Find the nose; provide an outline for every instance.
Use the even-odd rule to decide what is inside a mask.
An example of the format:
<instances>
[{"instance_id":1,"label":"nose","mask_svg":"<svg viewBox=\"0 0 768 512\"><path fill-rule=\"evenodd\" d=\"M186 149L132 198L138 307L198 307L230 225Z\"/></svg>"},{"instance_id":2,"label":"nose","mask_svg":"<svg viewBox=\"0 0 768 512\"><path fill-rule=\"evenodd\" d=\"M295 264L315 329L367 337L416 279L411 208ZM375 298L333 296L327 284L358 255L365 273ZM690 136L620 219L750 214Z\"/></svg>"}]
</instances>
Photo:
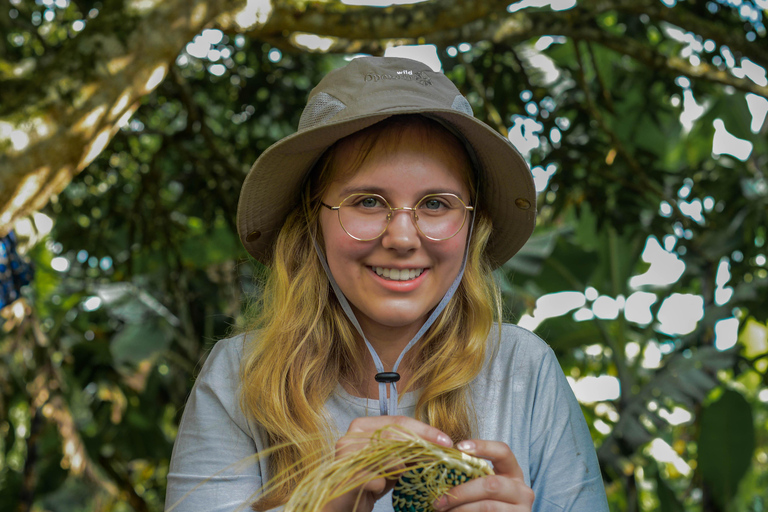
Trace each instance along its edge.
<instances>
[{"instance_id":1,"label":"nose","mask_svg":"<svg viewBox=\"0 0 768 512\"><path fill-rule=\"evenodd\" d=\"M413 211L407 210L393 210L392 217L386 230L382 236L382 246L386 248L404 252L413 250L419 248L421 244L420 234L416 226Z\"/></svg>"}]
</instances>

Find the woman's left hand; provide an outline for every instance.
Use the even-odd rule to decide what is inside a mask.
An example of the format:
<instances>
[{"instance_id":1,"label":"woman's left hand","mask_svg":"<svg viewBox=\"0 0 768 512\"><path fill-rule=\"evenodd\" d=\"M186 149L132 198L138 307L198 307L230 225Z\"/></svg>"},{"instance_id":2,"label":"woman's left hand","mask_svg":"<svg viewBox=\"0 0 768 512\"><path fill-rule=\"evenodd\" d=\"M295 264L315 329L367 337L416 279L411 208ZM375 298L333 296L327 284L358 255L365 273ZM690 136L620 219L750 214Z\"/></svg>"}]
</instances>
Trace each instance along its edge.
<instances>
[{"instance_id":1,"label":"woman's left hand","mask_svg":"<svg viewBox=\"0 0 768 512\"><path fill-rule=\"evenodd\" d=\"M436 509L440 512L485 512L530 511L534 500L534 492L525 484L523 472L509 446L501 442L477 440L469 440L458 443L457 448L470 455L492 461L495 474L472 480L451 489L434 503Z\"/></svg>"}]
</instances>

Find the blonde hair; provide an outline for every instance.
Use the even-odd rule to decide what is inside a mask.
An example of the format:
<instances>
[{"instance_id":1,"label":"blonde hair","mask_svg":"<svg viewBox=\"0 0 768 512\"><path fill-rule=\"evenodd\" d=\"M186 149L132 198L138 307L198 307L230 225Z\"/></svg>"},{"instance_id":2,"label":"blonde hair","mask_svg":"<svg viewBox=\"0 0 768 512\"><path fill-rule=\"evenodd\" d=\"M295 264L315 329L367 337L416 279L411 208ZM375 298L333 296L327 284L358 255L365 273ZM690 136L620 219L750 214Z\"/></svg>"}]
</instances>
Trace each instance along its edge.
<instances>
[{"instance_id":1,"label":"blonde hair","mask_svg":"<svg viewBox=\"0 0 768 512\"><path fill-rule=\"evenodd\" d=\"M332 422L324 413L324 405L341 380L354 386L360 384L360 375L367 353L333 293L311 241L313 236L323 247L321 231L317 229L321 197L334 177L340 172L336 163L337 143L318 164L302 198L303 209L294 210L286 220L277 238L269 273L264 284L262 297L249 307L246 326L247 348L241 371L243 410L263 428L270 446L287 444L269 455L270 474L282 476L280 483L266 492L253 506L254 510L265 510L284 504L306 472L321 456L316 450L318 435L325 439L329 451L334 441ZM416 386L422 387L416 407L416 418L442 430L455 441L472 437L475 419L468 386L481 370L486 358L487 339L494 321L499 322L501 315L500 295L483 252L493 229L489 217L480 210L476 215L474 232L471 238L464 275L458 289L436 321L410 352L411 379L401 394ZM446 129L434 121L418 116L398 116L352 135L363 143L357 163L366 158L375 143L395 144L391 136L402 137L405 130L392 130L397 127L417 130L423 134L453 137ZM467 170L469 187L473 188L471 170Z\"/></svg>"}]
</instances>

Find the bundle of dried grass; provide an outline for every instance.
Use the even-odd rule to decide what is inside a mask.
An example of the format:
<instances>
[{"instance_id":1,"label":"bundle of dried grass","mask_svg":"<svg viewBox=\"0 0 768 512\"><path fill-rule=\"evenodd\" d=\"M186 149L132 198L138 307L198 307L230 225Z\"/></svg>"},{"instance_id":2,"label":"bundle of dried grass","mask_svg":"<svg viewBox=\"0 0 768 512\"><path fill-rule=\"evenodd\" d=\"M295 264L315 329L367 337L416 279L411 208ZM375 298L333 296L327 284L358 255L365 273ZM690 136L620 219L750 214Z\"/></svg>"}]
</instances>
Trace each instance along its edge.
<instances>
[{"instance_id":1,"label":"bundle of dried grass","mask_svg":"<svg viewBox=\"0 0 768 512\"><path fill-rule=\"evenodd\" d=\"M475 478L493 474L492 470L486 461L468 455L454 448L445 447L424 440L408 430L393 425L377 431L371 438L360 437L360 449L346 456L337 458L312 470L302 481L285 507L285 512L318 512L332 500L378 478L399 479L393 491L393 505L395 512L433 512L432 503L453 487Z\"/></svg>"}]
</instances>

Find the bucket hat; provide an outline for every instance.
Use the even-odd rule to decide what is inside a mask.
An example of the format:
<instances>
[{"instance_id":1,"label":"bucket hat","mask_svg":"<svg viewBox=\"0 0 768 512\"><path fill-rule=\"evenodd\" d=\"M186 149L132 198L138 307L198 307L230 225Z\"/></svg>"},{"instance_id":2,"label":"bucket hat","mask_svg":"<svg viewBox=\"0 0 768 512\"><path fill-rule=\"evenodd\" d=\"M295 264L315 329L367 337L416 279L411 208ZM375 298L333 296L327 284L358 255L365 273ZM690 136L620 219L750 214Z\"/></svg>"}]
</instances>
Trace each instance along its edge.
<instances>
[{"instance_id":1,"label":"bucket hat","mask_svg":"<svg viewBox=\"0 0 768 512\"><path fill-rule=\"evenodd\" d=\"M394 115L421 114L440 122L464 141L479 177L479 204L491 217L493 229L487 248L487 254L493 266L498 267L512 257L526 242L534 229L536 212L536 192L530 169L521 155L508 140L486 124L474 117L470 105L455 86L443 73L434 71L425 64L411 59L388 57L362 57L353 60L346 66L328 73L310 93L307 105L302 114L297 132L280 140L263 152L253 165L244 182L238 203L237 222L239 236L246 250L259 262L268 263L276 237L287 216L299 203L304 183L311 169L327 149L339 140Z\"/></svg>"}]
</instances>

